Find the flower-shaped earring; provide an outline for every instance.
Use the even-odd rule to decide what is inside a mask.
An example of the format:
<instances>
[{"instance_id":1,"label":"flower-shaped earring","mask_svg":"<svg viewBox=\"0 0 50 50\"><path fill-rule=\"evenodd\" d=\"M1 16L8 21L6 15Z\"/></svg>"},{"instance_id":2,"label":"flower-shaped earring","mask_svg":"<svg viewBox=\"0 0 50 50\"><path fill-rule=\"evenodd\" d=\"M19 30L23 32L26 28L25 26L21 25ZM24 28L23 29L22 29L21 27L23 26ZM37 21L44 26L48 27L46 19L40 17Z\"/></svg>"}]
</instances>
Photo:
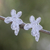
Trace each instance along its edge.
<instances>
[{"instance_id":1,"label":"flower-shaped earring","mask_svg":"<svg viewBox=\"0 0 50 50\"><path fill-rule=\"evenodd\" d=\"M12 22L11 27L12 30L16 30L14 31L15 35L18 35L19 29L19 25L23 23L23 21L18 17L21 17L22 13L20 10L16 15L16 11L14 9L12 10L11 11L11 16L13 17L6 17L4 21L4 22L8 24L8 23Z\"/></svg>"},{"instance_id":2,"label":"flower-shaped earring","mask_svg":"<svg viewBox=\"0 0 50 50\"><path fill-rule=\"evenodd\" d=\"M43 27L39 24L41 20L41 17L39 17L35 20L34 16L31 16L30 18L30 22L32 23L29 23L25 24L24 29L26 30L30 30L28 29L32 28L31 35L34 36L35 36L35 40L38 42L40 35L39 30L43 29Z\"/></svg>"}]
</instances>

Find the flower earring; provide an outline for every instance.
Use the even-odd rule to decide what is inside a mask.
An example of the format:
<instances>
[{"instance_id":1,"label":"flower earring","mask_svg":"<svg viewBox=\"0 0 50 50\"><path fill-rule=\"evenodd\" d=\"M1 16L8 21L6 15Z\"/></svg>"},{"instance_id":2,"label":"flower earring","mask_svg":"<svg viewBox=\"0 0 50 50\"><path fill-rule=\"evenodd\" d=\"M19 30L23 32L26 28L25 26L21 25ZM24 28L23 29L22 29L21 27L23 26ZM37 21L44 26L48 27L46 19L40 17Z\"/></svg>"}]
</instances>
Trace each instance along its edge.
<instances>
[{"instance_id":1,"label":"flower earring","mask_svg":"<svg viewBox=\"0 0 50 50\"><path fill-rule=\"evenodd\" d=\"M38 42L40 35L39 30L43 29L43 27L39 24L41 20L41 17L39 17L35 20L34 16L31 16L29 20L30 20L31 23L29 23L25 24L24 29L26 30L30 30L28 29L32 28L31 33L32 36L34 36L36 41Z\"/></svg>"},{"instance_id":2,"label":"flower earring","mask_svg":"<svg viewBox=\"0 0 50 50\"><path fill-rule=\"evenodd\" d=\"M14 10L15 9L11 10L11 16L13 17L6 17L4 20L4 22L8 24L8 23L12 22L11 27L12 30L14 30L15 35L19 35L18 34L20 27L19 29L19 25L23 23L23 21L18 17L21 17L22 13L22 11L19 11L16 15L16 11Z\"/></svg>"}]
</instances>

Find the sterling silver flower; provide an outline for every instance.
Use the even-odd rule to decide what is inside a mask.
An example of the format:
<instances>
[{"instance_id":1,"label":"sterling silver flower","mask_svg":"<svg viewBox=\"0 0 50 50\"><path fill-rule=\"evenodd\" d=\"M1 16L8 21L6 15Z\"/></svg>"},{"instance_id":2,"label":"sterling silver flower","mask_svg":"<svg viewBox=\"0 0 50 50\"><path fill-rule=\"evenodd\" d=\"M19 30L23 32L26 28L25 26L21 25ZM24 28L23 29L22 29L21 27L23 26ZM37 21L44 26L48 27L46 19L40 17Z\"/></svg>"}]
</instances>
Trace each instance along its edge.
<instances>
[{"instance_id":1,"label":"sterling silver flower","mask_svg":"<svg viewBox=\"0 0 50 50\"><path fill-rule=\"evenodd\" d=\"M18 35L19 30L19 28L20 30L19 25L23 23L23 21L18 17L21 17L22 13L22 11L19 11L16 15L16 11L14 9L12 10L11 11L11 17L6 17L4 21L4 22L8 24L8 23L12 22L11 27L12 30L14 30L15 35Z\"/></svg>"},{"instance_id":2,"label":"sterling silver flower","mask_svg":"<svg viewBox=\"0 0 50 50\"><path fill-rule=\"evenodd\" d=\"M34 16L31 16L29 20L30 20L31 23L29 23L25 24L24 29L26 30L30 30L28 29L32 28L31 33L32 36L34 36L36 41L38 42L39 40L40 35L39 30L41 30L43 27L39 24L41 20L41 17L39 17L35 20Z\"/></svg>"}]
</instances>

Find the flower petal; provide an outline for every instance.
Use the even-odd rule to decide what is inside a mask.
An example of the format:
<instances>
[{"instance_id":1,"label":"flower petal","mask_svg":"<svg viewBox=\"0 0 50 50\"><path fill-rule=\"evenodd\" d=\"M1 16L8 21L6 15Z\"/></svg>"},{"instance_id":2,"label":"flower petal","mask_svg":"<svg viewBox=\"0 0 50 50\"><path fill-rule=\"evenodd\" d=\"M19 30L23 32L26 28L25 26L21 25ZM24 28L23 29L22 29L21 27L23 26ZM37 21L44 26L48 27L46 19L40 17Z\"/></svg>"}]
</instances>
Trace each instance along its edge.
<instances>
[{"instance_id":1,"label":"flower petal","mask_svg":"<svg viewBox=\"0 0 50 50\"><path fill-rule=\"evenodd\" d=\"M15 23L12 23L11 25L11 29L14 30L19 29L19 25Z\"/></svg>"},{"instance_id":2,"label":"flower petal","mask_svg":"<svg viewBox=\"0 0 50 50\"><path fill-rule=\"evenodd\" d=\"M12 21L11 17L6 17L4 20L4 22L8 24L9 23Z\"/></svg>"},{"instance_id":3,"label":"flower petal","mask_svg":"<svg viewBox=\"0 0 50 50\"><path fill-rule=\"evenodd\" d=\"M22 11L20 11L16 14L16 17L19 17L17 18L21 17L22 13Z\"/></svg>"},{"instance_id":4,"label":"flower petal","mask_svg":"<svg viewBox=\"0 0 50 50\"><path fill-rule=\"evenodd\" d=\"M36 30L34 29L32 29L31 34L32 36L36 36Z\"/></svg>"},{"instance_id":5,"label":"flower petal","mask_svg":"<svg viewBox=\"0 0 50 50\"><path fill-rule=\"evenodd\" d=\"M37 33L35 37L35 39L38 43L40 35L40 34L37 30Z\"/></svg>"},{"instance_id":6,"label":"flower petal","mask_svg":"<svg viewBox=\"0 0 50 50\"><path fill-rule=\"evenodd\" d=\"M24 22L20 19L18 19L18 24L22 24Z\"/></svg>"},{"instance_id":7,"label":"flower petal","mask_svg":"<svg viewBox=\"0 0 50 50\"><path fill-rule=\"evenodd\" d=\"M36 20L37 24L41 22L41 17L38 17Z\"/></svg>"},{"instance_id":8,"label":"flower petal","mask_svg":"<svg viewBox=\"0 0 50 50\"><path fill-rule=\"evenodd\" d=\"M39 24L39 26L38 24L36 30L40 30L44 28Z\"/></svg>"},{"instance_id":9,"label":"flower petal","mask_svg":"<svg viewBox=\"0 0 50 50\"><path fill-rule=\"evenodd\" d=\"M31 16L29 20L30 20L31 23L35 21L35 20L34 16Z\"/></svg>"},{"instance_id":10,"label":"flower petal","mask_svg":"<svg viewBox=\"0 0 50 50\"><path fill-rule=\"evenodd\" d=\"M35 35L35 39L38 43L39 39L39 35L37 35L36 37Z\"/></svg>"},{"instance_id":11,"label":"flower petal","mask_svg":"<svg viewBox=\"0 0 50 50\"><path fill-rule=\"evenodd\" d=\"M15 30L15 24L13 22L11 25L11 29L14 30Z\"/></svg>"},{"instance_id":12,"label":"flower petal","mask_svg":"<svg viewBox=\"0 0 50 50\"><path fill-rule=\"evenodd\" d=\"M11 15L13 18L16 14L16 10L12 9L11 11Z\"/></svg>"},{"instance_id":13,"label":"flower petal","mask_svg":"<svg viewBox=\"0 0 50 50\"><path fill-rule=\"evenodd\" d=\"M29 24L25 24L24 28L25 30L29 30L31 27L32 26L28 23Z\"/></svg>"},{"instance_id":14,"label":"flower petal","mask_svg":"<svg viewBox=\"0 0 50 50\"><path fill-rule=\"evenodd\" d=\"M14 32L17 37L19 30L19 29L16 29Z\"/></svg>"}]
</instances>

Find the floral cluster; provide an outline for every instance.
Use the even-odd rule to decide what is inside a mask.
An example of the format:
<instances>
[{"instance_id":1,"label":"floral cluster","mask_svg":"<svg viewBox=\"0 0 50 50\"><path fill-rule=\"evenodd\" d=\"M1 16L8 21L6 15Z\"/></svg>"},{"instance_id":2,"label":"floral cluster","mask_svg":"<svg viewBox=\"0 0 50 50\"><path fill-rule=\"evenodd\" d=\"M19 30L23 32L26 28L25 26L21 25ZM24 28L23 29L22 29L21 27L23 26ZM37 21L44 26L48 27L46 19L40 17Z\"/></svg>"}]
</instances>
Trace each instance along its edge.
<instances>
[{"instance_id":1,"label":"floral cluster","mask_svg":"<svg viewBox=\"0 0 50 50\"><path fill-rule=\"evenodd\" d=\"M5 18L4 21L5 23L9 24L11 21L11 29L14 30L15 35L17 36L19 32L20 29L19 24L20 26L23 22L24 23L19 17L21 17L22 13L22 11L19 11L16 15L16 12L13 8L11 11L11 17L4 17L0 16L3 18ZM30 20L30 23L25 23L24 27L25 30L28 30L32 28L31 33L32 36L34 36L36 41L38 42L39 40L40 35L39 30L43 29L43 27L39 24L41 20L41 17L39 17L35 20L34 16L32 15L29 20Z\"/></svg>"}]
</instances>

